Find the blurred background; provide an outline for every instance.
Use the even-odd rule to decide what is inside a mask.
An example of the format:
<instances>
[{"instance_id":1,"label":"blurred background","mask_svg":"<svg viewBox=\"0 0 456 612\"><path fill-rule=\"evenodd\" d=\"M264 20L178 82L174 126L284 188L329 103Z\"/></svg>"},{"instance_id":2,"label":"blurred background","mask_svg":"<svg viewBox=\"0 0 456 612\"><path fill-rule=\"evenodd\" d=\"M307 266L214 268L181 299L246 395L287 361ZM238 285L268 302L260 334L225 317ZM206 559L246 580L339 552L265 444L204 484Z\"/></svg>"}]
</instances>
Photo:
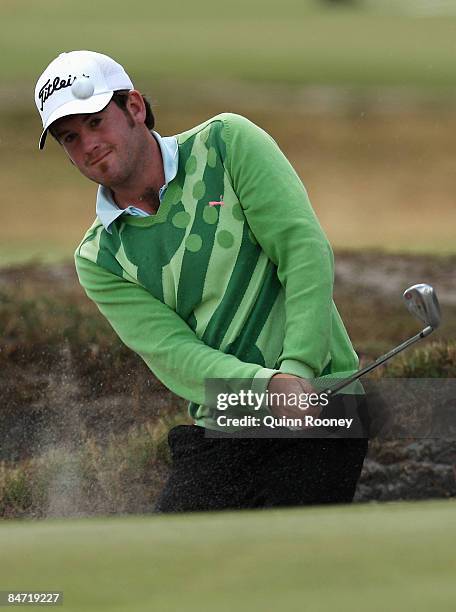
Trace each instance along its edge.
<instances>
[{"instance_id":1,"label":"blurred background","mask_svg":"<svg viewBox=\"0 0 456 612\"><path fill-rule=\"evenodd\" d=\"M223 111L245 114L274 137L300 174L322 225L336 252L335 301L363 364L418 332L418 323L402 308L401 293L409 285L423 281L435 285L443 310L443 324L432 337L375 374L403 378L456 378L456 205L456 0L233 0L224 4L198 0L180 5L162 0L130 0L126 2L74 0L0 0L0 156L1 212L0 235L0 423L0 517L63 516L150 511L168 470L167 430L186 419L186 403L163 388L139 358L122 344L78 284L71 256L95 215L96 186L80 175L51 137L42 153L37 149L41 125L34 103L34 87L39 74L61 52L84 48L109 54L123 64L138 89L149 97L156 115L158 132L165 136L181 132ZM356 495L358 501L456 496L455 453L439 441L432 446L373 440Z\"/></svg>"},{"instance_id":2,"label":"blurred background","mask_svg":"<svg viewBox=\"0 0 456 612\"><path fill-rule=\"evenodd\" d=\"M455 252L456 205L456 0L284 0L277 2L258 0L233 0L224 4L198 0L179 5L161 0L130 0L126 2L71 0L1 0L2 35L0 42L0 135L2 202L2 222L0 226L0 266L32 260L50 262L69 260L82 235L93 219L96 186L80 176L51 138L41 154L36 147L41 128L33 97L36 79L49 62L62 51L86 49L107 53L122 63L138 88L149 96L155 112L158 132L166 136L184 130L220 112L229 111L246 115L271 133L299 172L323 226L335 249L384 249L395 253L450 254Z\"/></svg>"}]
</instances>

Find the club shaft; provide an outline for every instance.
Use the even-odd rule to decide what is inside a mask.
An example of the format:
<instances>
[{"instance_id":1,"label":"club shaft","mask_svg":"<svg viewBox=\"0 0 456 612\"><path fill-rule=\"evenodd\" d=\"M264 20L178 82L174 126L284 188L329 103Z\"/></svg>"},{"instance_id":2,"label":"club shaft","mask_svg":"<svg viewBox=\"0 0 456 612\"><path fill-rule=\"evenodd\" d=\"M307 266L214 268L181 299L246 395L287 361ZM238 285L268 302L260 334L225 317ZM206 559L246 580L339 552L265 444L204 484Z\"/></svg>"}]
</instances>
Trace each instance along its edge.
<instances>
[{"instance_id":1,"label":"club shaft","mask_svg":"<svg viewBox=\"0 0 456 612\"><path fill-rule=\"evenodd\" d=\"M338 383L332 387L329 388L324 392L328 395L332 395L361 377L385 362L419 340L429 335L434 329L430 326L425 328L418 334L407 340L379 358L358 371L352 376Z\"/></svg>"}]
</instances>

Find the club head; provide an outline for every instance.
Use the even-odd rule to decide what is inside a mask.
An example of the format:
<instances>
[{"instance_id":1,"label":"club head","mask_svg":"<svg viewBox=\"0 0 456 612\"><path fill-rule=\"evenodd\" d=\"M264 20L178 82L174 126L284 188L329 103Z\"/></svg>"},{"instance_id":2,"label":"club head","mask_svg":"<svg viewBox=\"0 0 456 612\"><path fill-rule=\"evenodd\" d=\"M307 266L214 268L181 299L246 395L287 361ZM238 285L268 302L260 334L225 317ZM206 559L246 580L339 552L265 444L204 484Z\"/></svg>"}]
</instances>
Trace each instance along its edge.
<instances>
[{"instance_id":1,"label":"club head","mask_svg":"<svg viewBox=\"0 0 456 612\"><path fill-rule=\"evenodd\" d=\"M439 304L436 293L432 286L423 283L414 285L404 291L403 296L407 309L415 316L425 323L425 325L429 326L435 329L440 325L441 317L441 313Z\"/></svg>"}]
</instances>

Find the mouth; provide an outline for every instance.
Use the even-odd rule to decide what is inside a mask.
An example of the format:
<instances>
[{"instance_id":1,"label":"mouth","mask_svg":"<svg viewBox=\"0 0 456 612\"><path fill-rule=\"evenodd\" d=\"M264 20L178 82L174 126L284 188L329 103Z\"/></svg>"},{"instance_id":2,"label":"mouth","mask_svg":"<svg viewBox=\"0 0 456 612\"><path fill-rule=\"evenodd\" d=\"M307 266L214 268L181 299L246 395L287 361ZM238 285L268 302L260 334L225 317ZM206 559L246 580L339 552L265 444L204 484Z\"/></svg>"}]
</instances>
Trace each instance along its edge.
<instances>
[{"instance_id":1,"label":"mouth","mask_svg":"<svg viewBox=\"0 0 456 612\"><path fill-rule=\"evenodd\" d=\"M111 152L112 151L109 151L102 154L102 155L98 157L94 160L89 163L90 166L92 166L96 165L105 159Z\"/></svg>"}]
</instances>

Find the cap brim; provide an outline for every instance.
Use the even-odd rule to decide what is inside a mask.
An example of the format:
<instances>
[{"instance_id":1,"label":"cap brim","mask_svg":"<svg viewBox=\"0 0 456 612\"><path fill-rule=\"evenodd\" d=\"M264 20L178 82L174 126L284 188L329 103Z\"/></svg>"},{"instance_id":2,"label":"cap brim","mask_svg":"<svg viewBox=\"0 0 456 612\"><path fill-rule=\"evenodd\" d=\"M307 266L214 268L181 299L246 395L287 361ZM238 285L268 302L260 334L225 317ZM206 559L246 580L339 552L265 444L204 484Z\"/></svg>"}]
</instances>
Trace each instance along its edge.
<instances>
[{"instance_id":1,"label":"cap brim","mask_svg":"<svg viewBox=\"0 0 456 612\"><path fill-rule=\"evenodd\" d=\"M110 101L114 92L112 91L94 95L87 99L75 99L61 106L53 113L49 117L39 140L39 150L43 149L46 141L47 133L52 123L63 117L72 115L81 114L94 113L103 109Z\"/></svg>"}]
</instances>

